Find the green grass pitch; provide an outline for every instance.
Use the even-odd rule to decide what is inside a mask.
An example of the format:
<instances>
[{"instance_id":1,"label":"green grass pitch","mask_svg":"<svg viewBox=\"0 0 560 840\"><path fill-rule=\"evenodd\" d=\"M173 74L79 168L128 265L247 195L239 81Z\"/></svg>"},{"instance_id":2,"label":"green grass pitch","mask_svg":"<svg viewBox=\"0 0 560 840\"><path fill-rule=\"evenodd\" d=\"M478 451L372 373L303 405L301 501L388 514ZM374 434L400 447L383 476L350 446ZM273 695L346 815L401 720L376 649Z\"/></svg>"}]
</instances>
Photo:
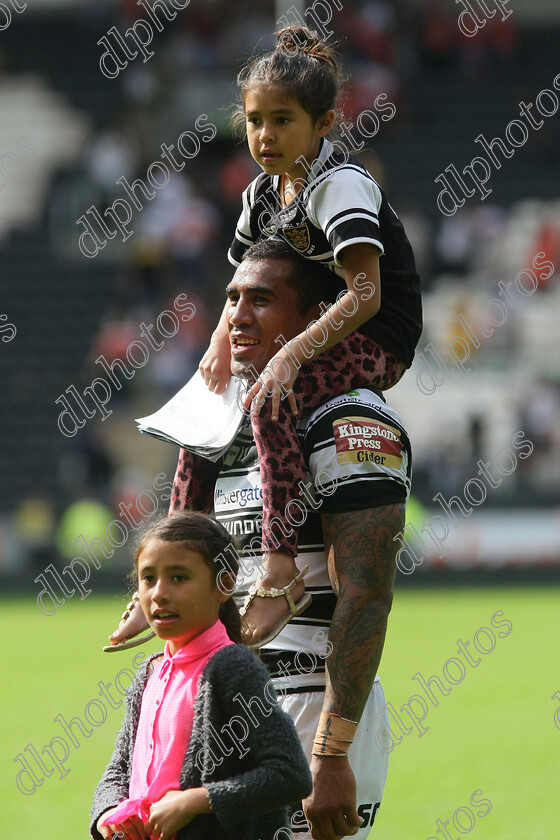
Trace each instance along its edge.
<instances>
[{"instance_id":1,"label":"green grass pitch","mask_svg":"<svg viewBox=\"0 0 560 840\"><path fill-rule=\"evenodd\" d=\"M555 799L559 778L560 733L555 693L560 691L560 659L558 639L558 588L441 589L397 591L380 674L388 700L411 732L404 733L394 724L396 743L391 753L387 788L370 838L381 840L426 840L469 835L478 840L549 840L559 836L560 820ZM115 707L121 699L113 684L118 672L131 667L135 654L160 649L158 640L131 652L103 655L101 645L119 616L125 599L92 594L82 602L70 600L51 617L42 616L33 599L3 599L0 605L4 677L1 682L2 742L0 789L2 835L35 840L87 840L91 795L108 759L122 715L122 706L112 709L106 695L100 696L100 682L111 683L109 691ZM89 738L75 724L73 730L78 746L70 745L64 771L36 775L37 790L25 796L16 786L16 776L23 764L12 759L42 748L64 732L56 717L84 720ZM414 694L424 699L428 710L419 731L401 709ZM448 693L444 695L432 684L436 705L428 700L414 675L419 673L426 679L435 674ZM496 642L489 653L477 653L474 636L483 626L491 629ZM476 668L456 652L458 639L468 643ZM482 629L476 638L481 648L492 648L492 635ZM89 701L89 713L98 725L87 724L84 711ZM461 659L465 673L461 681L461 668L448 660ZM24 775L19 779L30 789L34 781ZM414 700L411 707L422 715L422 703ZM125 673L121 685L129 684Z\"/></svg>"}]
</instances>

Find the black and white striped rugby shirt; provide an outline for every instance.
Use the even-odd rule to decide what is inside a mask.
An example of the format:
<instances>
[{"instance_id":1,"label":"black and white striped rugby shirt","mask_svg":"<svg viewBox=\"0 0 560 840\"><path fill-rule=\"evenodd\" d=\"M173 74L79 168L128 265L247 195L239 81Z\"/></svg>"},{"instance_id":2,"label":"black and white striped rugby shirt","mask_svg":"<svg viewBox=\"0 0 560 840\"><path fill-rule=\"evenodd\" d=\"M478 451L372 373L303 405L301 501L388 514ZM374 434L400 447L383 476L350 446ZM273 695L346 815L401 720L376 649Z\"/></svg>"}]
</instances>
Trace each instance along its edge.
<instances>
[{"instance_id":1,"label":"black and white striped rugby shirt","mask_svg":"<svg viewBox=\"0 0 560 840\"><path fill-rule=\"evenodd\" d=\"M312 690L323 683L326 638L335 604L335 597L328 578L319 513L352 511L407 501L410 492L411 470L411 453L409 439L397 412L386 404L381 394L373 389L365 388L335 398L297 423L307 468L306 490L289 512L294 524L304 520L299 530L298 568L310 565L305 584L314 601L302 616L294 618L274 641L261 651L272 674L281 673L287 678L287 690ZM250 425L247 421L226 455L215 487L215 516L236 539L242 566L238 581L240 595L244 595L250 586L258 577L257 565L261 558L262 493L258 460ZM309 670L309 679L290 681L289 675L304 675ZM280 661L287 667L276 667Z\"/></svg>"},{"instance_id":2,"label":"black and white striped rugby shirt","mask_svg":"<svg viewBox=\"0 0 560 840\"><path fill-rule=\"evenodd\" d=\"M279 190L280 176L259 175L243 192L242 210L228 255L230 262L238 267L247 248L263 236L281 237L306 258L318 261L333 271L339 277L340 291L346 288L339 256L344 247L357 243L370 243L378 248L380 253L381 307L376 316L359 328L410 367L422 329L422 317L420 284L411 247L399 218L376 181L360 163L343 153L335 150L332 143L324 139L319 154L307 173L306 184L286 207L282 208ZM363 280L364 295L370 295L370 288Z\"/></svg>"}]
</instances>

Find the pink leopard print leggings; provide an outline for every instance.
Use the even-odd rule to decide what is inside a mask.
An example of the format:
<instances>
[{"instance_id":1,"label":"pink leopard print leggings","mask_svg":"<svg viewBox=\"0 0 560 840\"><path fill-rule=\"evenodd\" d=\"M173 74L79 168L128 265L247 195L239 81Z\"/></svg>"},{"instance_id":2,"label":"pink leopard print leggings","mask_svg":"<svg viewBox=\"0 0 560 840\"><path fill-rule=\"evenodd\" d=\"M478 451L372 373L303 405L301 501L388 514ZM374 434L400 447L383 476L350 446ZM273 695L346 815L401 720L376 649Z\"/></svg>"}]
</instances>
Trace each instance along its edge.
<instances>
[{"instance_id":1,"label":"pink leopard print leggings","mask_svg":"<svg viewBox=\"0 0 560 840\"><path fill-rule=\"evenodd\" d=\"M262 538L263 551L283 551L297 556L297 532L286 516L286 506L290 500L301 497L300 483L305 481L304 461L292 414L284 409L281 402L278 421L271 421L271 401L266 400L259 416L251 416L251 424L259 458L263 496L263 515ZM332 398L360 387L371 385L385 391L399 381L406 369L406 365L384 349L371 338L359 332L355 332L301 367L300 373L292 386L299 414L323 404ZM170 515L173 511L189 508L209 513L212 509L215 482L221 466L181 448L170 505Z\"/></svg>"}]
</instances>

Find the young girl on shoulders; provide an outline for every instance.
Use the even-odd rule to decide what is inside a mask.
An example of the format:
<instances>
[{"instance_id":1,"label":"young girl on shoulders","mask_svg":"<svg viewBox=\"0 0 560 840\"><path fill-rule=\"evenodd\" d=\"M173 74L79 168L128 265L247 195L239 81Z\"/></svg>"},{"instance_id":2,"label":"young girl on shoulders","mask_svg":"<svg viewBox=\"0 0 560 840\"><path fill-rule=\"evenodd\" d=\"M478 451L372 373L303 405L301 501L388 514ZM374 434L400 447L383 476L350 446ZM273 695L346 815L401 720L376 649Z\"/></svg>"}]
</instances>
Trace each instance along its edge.
<instances>
[{"instance_id":1,"label":"young girl on shoulders","mask_svg":"<svg viewBox=\"0 0 560 840\"><path fill-rule=\"evenodd\" d=\"M276 50L250 62L237 77L241 95L239 114L245 124L250 153L263 171L244 191L242 211L228 258L237 267L249 245L264 236L281 237L306 258L326 265L339 279L340 293L335 303L303 333L288 343L279 335L279 350L246 394L245 407L251 406L251 422L260 460L263 495L263 547L265 576L250 594L243 610L248 628L246 643L263 644L272 639L292 617L306 609L310 601L296 563L297 533L286 514L286 503L300 496L304 477L303 459L293 417L357 387L373 386L383 390L394 386L411 364L422 327L420 285L412 250L400 221L379 186L363 165L349 157L343 143L331 143L327 138L335 122L340 72L333 51L304 27L290 27L279 31ZM251 342L230 349L226 317L229 302L199 367L209 388L221 394L230 378L231 351L250 356ZM187 503L210 511L215 467L185 453L182 469L187 485Z\"/></svg>"},{"instance_id":2,"label":"young girl on shoulders","mask_svg":"<svg viewBox=\"0 0 560 840\"><path fill-rule=\"evenodd\" d=\"M143 537L135 554L135 566L141 607L150 626L165 643L165 654L153 656L137 675L129 691L124 722L118 735L113 756L96 790L91 816L91 833L94 838L121 838L161 840L272 840L279 829L287 825L285 806L311 793L311 774L292 722L277 706L267 671L251 651L239 643L241 619L231 595L237 570L229 534L222 526L203 514L185 511L158 522Z\"/></svg>"},{"instance_id":3,"label":"young girl on shoulders","mask_svg":"<svg viewBox=\"0 0 560 840\"><path fill-rule=\"evenodd\" d=\"M281 237L306 258L326 265L341 280L338 300L306 331L288 343L279 335L279 350L248 392L244 407L251 405L251 422L259 456L263 494L263 527L264 579L251 592L243 610L248 629L245 641L261 645L272 639L292 617L304 611L310 602L294 558L297 554L297 532L285 513L287 503L300 496L304 480L303 460L293 417L357 387L373 386L383 390L394 386L411 364L422 327L420 285L411 248L400 221L376 181L361 164L348 156L343 143L332 144L327 138L335 122L340 72L333 51L304 27L290 27L279 31L276 50L250 62L238 76L241 98L239 114L245 124L250 154L264 171L245 189L241 214L228 258L237 267L249 245L264 236ZM199 367L209 388L221 394L230 378L230 348L226 318L229 302ZM183 451L182 474L185 478L187 504L210 510L215 467ZM241 344L232 350L250 357L251 343ZM292 414L280 402L284 397Z\"/></svg>"}]
</instances>

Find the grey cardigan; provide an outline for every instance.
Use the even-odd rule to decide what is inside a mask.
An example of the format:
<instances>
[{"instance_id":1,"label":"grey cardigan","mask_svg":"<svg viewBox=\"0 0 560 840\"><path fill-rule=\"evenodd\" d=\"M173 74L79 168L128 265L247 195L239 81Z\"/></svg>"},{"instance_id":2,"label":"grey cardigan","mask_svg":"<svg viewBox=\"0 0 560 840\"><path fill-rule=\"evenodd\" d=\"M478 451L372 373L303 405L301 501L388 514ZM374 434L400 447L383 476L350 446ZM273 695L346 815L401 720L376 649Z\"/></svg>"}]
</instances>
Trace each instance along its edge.
<instances>
[{"instance_id":1,"label":"grey cardigan","mask_svg":"<svg viewBox=\"0 0 560 840\"><path fill-rule=\"evenodd\" d=\"M206 786L214 813L199 815L177 833L177 840L258 840L273 840L278 829L288 825L286 806L310 795L312 784L310 770L291 719L271 699L274 695L268 672L254 654L242 644L220 649L208 662L201 675L194 708L193 728L180 779L180 789ZM90 832L93 838L102 839L95 825L102 814L128 797L134 743L139 720L142 696L153 659L161 654L155 654L138 672L127 694L125 718L116 740L114 753L96 790L92 807Z\"/></svg>"}]
</instances>

